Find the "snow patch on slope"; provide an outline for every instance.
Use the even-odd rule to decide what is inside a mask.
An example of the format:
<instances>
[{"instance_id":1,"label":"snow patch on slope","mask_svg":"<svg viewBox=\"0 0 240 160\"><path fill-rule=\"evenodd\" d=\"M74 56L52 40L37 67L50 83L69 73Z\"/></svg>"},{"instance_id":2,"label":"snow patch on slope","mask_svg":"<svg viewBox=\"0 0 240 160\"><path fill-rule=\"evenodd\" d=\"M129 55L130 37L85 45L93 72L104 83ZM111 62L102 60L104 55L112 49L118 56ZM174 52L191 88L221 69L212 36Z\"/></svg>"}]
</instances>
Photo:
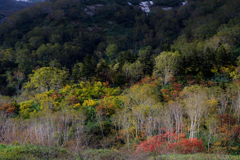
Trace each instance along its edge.
<instances>
[{"instance_id":1,"label":"snow patch on slope","mask_svg":"<svg viewBox=\"0 0 240 160\"><path fill-rule=\"evenodd\" d=\"M182 6L186 5L188 1L184 1L186 2L182 2L181 5Z\"/></svg>"},{"instance_id":2,"label":"snow patch on slope","mask_svg":"<svg viewBox=\"0 0 240 160\"><path fill-rule=\"evenodd\" d=\"M85 13L89 15L90 16L92 16L98 8L102 7L103 6L105 5L98 4L97 5L89 6L88 7L84 9Z\"/></svg>"},{"instance_id":3,"label":"snow patch on slope","mask_svg":"<svg viewBox=\"0 0 240 160\"><path fill-rule=\"evenodd\" d=\"M149 7L154 4L153 1L143 1L145 2L141 2L139 5L142 10L147 13L151 12L150 11L150 8Z\"/></svg>"},{"instance_id":4,"label":"snow patch on slope","mask_svg":"<svg viewBox=\"0 0 240 160\"><path fill-rule=\"evenodd\" d=\"M167 10L171 10L173 8L171 7L162 7L162 9L166 11Z\"/></svg>"},{"instance_id":5,"label":"snow patch on slope","mask_svg":"<svg viewBox=\"0 0 240 160\"><path fill-rule=\"evenodd\" d=\"M132 6L132 5L129 1L128 3L127 1L128 5Z\"/></svg>"}]
</instances>

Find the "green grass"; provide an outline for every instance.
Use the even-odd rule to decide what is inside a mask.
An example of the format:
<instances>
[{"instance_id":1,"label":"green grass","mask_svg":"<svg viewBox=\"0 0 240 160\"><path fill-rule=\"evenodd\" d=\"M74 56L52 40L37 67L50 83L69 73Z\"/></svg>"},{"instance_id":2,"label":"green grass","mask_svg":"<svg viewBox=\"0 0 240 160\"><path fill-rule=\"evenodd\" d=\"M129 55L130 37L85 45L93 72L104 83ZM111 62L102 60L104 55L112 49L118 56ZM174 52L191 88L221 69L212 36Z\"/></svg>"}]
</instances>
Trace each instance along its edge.
<instances>
[{"instance_id":1,"label":"green grass","mask_svg":"<svg viewBox=\"0 0 240 160\"><path fill-rule=\"evenodd\" d=\"M24 145L8 145L0 144L0 159L3 160L26 160L24 159L33 160L39 160L58 159L77 159L77 158L71 155L67 150L59 148L56 148L44 146Z\"/></svg>"},{"instance_id":2,"label":"green grass","mask_svg":"<svg viewBox=\"0 0 240 160\"><path fill-rule=\"evenodd\" d=\"M195 154L178 154L158 155L155 156L147 154L142 154L137 155L129 153L125 154L117 150L105 149L92 149L86 150L78 154L73 152L70 152L65 149L58 148L54 147L41 146L27 145L8 145L0 144L0 160L56 160L58 159L63 160L67 159L76 160L123 160L127 159L150 160L236 160L240 159L240 155L235 155L237 156L232 155L210 154L201 153Z\"/></svg>"},{"instance_id":3,"label":"green grass","mask_svg":"<svg viewBox=\"0 0 240 160\"><path fill-rule=\"evenodd\" d=\"M197 154L174 154L164 155L153 157L152 158L152 159L156 158L154 159L163 160L238 160L240 159L240 155L235 156L233 155L229 155L213 154L209 154L199 153Z\"/></svg>"},{"instance_id":4,"label":"green grass","mask_svg":"<svg viewBox=\"0 0 240 160\"><path fill-rule=\"evenodd\" d=\"M92 149L88 150L83 153L83 157L87 158L89 160L112 160L110 159L119 160L123 160L125 159L124 155L122 155L119 151L115 150L107 149Z\"/></svg>"}]
</instances>

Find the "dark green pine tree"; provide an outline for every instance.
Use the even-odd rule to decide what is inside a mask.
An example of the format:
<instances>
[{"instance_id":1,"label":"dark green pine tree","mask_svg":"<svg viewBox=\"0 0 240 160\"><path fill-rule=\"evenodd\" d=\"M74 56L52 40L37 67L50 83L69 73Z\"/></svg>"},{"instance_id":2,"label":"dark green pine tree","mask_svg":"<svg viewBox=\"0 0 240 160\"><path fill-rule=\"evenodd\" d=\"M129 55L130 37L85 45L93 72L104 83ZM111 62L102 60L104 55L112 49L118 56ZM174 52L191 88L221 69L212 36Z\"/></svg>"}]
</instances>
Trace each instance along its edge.
<instances>
[{"instance_id":1,"label":"dark green pine tree","mask_svg":"<svg viewBox=\"0 0 240 160\"><path fill-rule=\"evenodd\" d=\"M92 57L89 55L87 55L84 59L83 71L82 72L83 78L84 76L87 80L91 80L93 76L95 76L96 65L96 61L94 57L92 55Z\"/></svg>"}]
</instances>

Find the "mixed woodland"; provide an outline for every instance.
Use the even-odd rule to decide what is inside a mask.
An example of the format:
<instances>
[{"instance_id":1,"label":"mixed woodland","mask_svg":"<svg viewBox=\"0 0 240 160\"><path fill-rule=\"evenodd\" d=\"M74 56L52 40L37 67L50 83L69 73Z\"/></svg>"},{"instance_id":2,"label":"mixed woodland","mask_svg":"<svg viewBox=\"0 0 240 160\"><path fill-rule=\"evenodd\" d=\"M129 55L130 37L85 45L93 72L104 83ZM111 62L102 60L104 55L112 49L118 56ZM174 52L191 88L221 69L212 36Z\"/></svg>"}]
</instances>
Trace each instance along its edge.
<instances>
[{"instance_id":1,"label":"mixed woodland","mask_svg":"<svg viewBox=\"0 0 240 160\"><path fill-rule=\"evenodd\" d=\"M181 0L154 0L149 13L144 12L139 6L140 0L45 0L47 1L32 4L23 10L12 12L1 12L2 18L6 17L0 24L0 159L7 159L143 159L174 154L239 155L240 149L240 0L190 0L183 4ZM0 1L2 3L17 3L12 1Z\"/></svg>"}]
</instances>

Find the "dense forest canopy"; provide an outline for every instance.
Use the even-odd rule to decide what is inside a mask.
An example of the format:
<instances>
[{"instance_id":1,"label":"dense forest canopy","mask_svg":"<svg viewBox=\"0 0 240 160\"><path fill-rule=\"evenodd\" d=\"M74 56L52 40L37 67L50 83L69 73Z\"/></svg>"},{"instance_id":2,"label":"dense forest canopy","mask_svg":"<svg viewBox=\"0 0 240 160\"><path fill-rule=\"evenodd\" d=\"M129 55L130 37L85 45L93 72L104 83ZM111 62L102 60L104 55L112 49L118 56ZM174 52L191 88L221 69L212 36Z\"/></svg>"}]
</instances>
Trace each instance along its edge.
<instances>
[{"instance_id":1,"label":"dense forest canopy","mask_svg":"<svg viewBox=\"0 0 240 160\"><path fill-rule=\"evenodd\" d=\"M140 1L131 1L131 6L125 1L82 1L78 0L72 1L65 1L46 1L42 3L38 3L30 8L25 9L14 15L7 17L5 21L1 24L0 35L2 65L0 73L6 75L6 72L10 70L14 72L19 69L26 75L30 74L38 67L49 66L50 62L58 63L62 66L64 66L72 72L76 63L82 63L85 57L88 55L93 58L95 67L104 59L107 64L112 66L117 63L121 64L120 69L126 61L133 63L137 59L144 64L144 73L142 77L153 73L154 57L163 51L180 50L179 46L181 42L184 42L197 44L197 41L204 41L212 37L226 28L231 28L230 25L236 25L238 21L238 1L188 1L181 7L182 1L153 1L155 4L150 6L150 11L147 15L139 6ZM15 90L8 85L1 93L7 95L14 95ZM2 79L2 86L7 86L7 78L5 75ZM232 44L227 43L232 49L238 47L234 41ZM163 10L167 6L176 6L168 10ZM217 48L214 46L208 46L209 50ZM239 55L235 51L235 58ZM26 83L27 77L22 81ZM223 38L219 37L218 43ZM206 78L211 78L211 74ZM193 60L192 62L198 66Z\"/></svg>"},{"instance_id":2,"label":"dense forest canopy","mask_svg":"<svg viewBox=\"0 0 240 160\"><path fill-rule=\"evenodd\" d=\"M31 6L31 3L26 2L22 1L8 0L0 0L0 14L4 14L2 15L6 16L10 15L17 11L21 10L27 7Z\"/></svg>"},{"instance_id":3,"label":"dense forest canopy","mask_svg":"<svg viewBox=\"0 0 240 160\"><path fill-rule=\"evenodd\" d=\"M66 153L72 151L84 157L90 149L115 149L119 151L106 150L109 154L121 156L127 150L133 153L154 153L158 154L203 152L208 153L239 154L240 117L239 113L240 73L240 33L239 0L155 0L151 1L131 0L46 0L27 2L32 5L11 15L0 12L0 76L0 136L3 150L16 143L22 148L33 148L29 153L35 152L33 145L43 152L41 146L61 147L67 149ZM0 1L0 3L14 10L11 5L26 2ZM53 150L58 148L50 148L49 152ZM60 156L63 152L58 151Z\"/></svg>"}]
</instances>

